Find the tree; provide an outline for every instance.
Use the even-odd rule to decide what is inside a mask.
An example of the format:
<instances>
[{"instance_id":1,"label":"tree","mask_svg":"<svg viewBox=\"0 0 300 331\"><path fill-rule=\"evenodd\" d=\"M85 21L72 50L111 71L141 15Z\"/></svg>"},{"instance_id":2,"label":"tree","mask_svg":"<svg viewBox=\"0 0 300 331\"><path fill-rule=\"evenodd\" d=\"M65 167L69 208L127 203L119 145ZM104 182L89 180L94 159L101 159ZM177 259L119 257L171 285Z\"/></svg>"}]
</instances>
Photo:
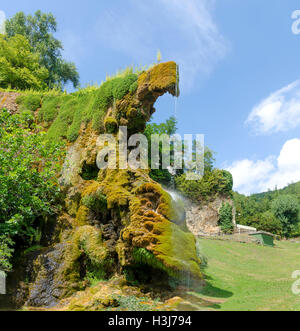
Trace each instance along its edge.
<instances>
[{"instance_id":1,"label":"tree","mask_svg":"<svg viewBox=\"0 0 300 331\"><path fill-rule=\"evenodd\" d=\"M223 202L221 209L220 207L219 216L219 224L223 232L229 234L233 233L234 228L233 223L233 206L228 203L224 204Z\"/></svg>"},{"instance_id":2,"label":"tree","mask_svg":"<svg viewBox=\"0 0 300 331\"><path fill-rule=\"evenodd\" d=\"M56 204L60 194L60 190L57 181L57 175L60 170L60 163L64 154L60 143L46 143L44 137L44 133L34 131L38 128L32 127L33 117L25 113L22 115L12 115L4 109L0 113L0 227L0 237L4 236L8 239L17 240L24 245L29 245L35 243L39 236L40 227L44 219L48 216L54 214L57 210ZM9 257L10 252L6 246L11 246L11 242L7 242L5 246L1 246L0 260L4 256ZM4 265L4 261L0 262Z\"/></svg>"},{"instance_id":3,"label":"tree","mask_svg":"<svg viewBox=\"0 0 300 331\"><path fill-rule=\"evenodd\" d=\"M4 35L0 35L0 87L7 88L21 89L21 90L33 88L38 90L46 88L45 79L46 81L49 75L47 69L39 65L39 55L32 52L32 48L26 38L20 35L17 35L7 40Z\"/></svg>"},{"instance_id":4,"label":"tree","mask_svg":"<svg viewBox=\"0 0 300 331\"><path fill-rule=\"evenodd\" d=\"M165 134L170 136L175 134L177 130L177 121L175 117L170 117L166 122L159 124L154 123L148 124L144 133L148 140L149 146L149 155L151 155L151 135L161 135ZM160 159L160 169L152 169L150 173L150 177L154 180L160 183L168 186L171 184L173 176L168 169L162 169L162 157ZM161 157L163 152L161 143L159 148L160 152ZM171 158L172 159L173 146L170 146ZM151 157L148 162L151 164Z\"/></svg>"},{"instance_id":5,"label":"tree","mask_svg":"<svg viewBox=\"0 0 300 331\"><path fill-rule=\"evenodd\" d=\"M46 80L48 87L52 88L57 86L61 87L69 81L72 82L74 87L77 87L79 83L79 75L74 64L74 63L63 61L61 52L63 49L62 43L53 36L57 29L57 23L55 18L51 13L47 14L37 11L34 16L30 15L26 16L23 12L19 12L10 19L6 21L6 35L10 38L16 35L22 35L26 37L36 53L40 53L40 64L46 68L49 72L49 76Z\"/></svg>"},{"instance_id":6,"label":"tree","mask_svg":"<svg viewBox=\"0 0 300 331\"><path fill-rule=\"evenodd\" d=\"M295 226L298 222L299 220L298 216L299 212L299 205L297 200L294 196L290 195L282 195L273 201L271 206L275 216L278 218L281 223L283 231L284 236L289 237L292 233L295 228Z\"/></svg>"}]
</instances>

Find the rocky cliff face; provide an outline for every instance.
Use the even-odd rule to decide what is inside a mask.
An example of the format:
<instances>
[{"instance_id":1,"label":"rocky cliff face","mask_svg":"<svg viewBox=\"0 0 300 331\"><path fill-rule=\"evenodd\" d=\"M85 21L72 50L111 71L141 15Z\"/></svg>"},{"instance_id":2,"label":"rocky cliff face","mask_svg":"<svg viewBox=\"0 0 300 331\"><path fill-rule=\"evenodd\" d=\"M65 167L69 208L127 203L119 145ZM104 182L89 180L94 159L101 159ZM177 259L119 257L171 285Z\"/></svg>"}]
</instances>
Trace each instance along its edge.
<instances>
[{"instance_id":1,"label":"rocky cliff face","mask_svg":"<svg viewBox=\"0 0 300 331\"><path fill-rule=\"evenodd\" d=\"M201 205L190 202L186 202L186 221L189 229L195 236L202 235L218 235L221 231L219 224L219 212L222 205L228 203L233 206L233 202L231 198L218 196L206 204ZM233 208L233 222L235 225L235 211Z\"/></svg>"},{"instance_id":2,"label":"rocky cliff face","mask_svg":"<svg viewBox=\"0 0 300 331\"><path fill-rule=\"evenodd\" d=\"M63 211L56 219L47 221L43 237L48 246L33 257L23 257L23 261L27 260L29 265L20 268L11 288L10 299L18 298L17 304L39 307L50 307L55 305L62 299L89 286L85 276L91 274L108 279L115 274L124 274L129 282L135 280L150 284L155 281L167 282L172 279L178 282L188 278L192 281L200 281L202 277L199 259L196 252L195 237L188 231L185 221L172 206L170 195L158 184L151 180L147 170L99 170L95 164L98 151L97 140L100 133L109 133L118 138L118 126L127 126L130 134L142 132L155 110L154 105L158 97L167 92L178 96L178 82L177 67L174 62L160 64L137 76L132 75L116 79L106 83L97 91L91 95L43 97L40 108L35 111L37 121L46 129L48 139L64 139L67 143L67 153L60 182L64 194Z\"/></svg>"}]
</instances>

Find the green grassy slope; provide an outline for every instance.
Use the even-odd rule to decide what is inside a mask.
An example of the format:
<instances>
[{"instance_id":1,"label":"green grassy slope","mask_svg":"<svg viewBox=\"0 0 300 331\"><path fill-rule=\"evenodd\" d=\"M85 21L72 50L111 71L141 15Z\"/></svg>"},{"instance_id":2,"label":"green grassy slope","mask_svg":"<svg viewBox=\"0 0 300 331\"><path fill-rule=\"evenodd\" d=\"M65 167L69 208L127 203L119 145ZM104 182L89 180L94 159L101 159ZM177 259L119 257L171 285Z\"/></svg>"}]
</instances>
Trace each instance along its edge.
<instances>
[{"instance_id":1,"label":"green grassy slope","mask_svg":"<svg viewBox=\"0 0 300 331\"><path fill-rule=\"evenodd\" d=\"M288 242L276 242L276 248L261 247L254 244L242 244L235 242L231 242L208 240L201 240L201 245L203 253L208 257L208 266L205 272L207 278L208 286L200 292L201 297L213 302L218 302L215 308L219 310L287 310L300 310L300 297L293 294L291 288L294 281L291 275L296 270L300 270L300 245Z\"/></svg>"}]
</instances>

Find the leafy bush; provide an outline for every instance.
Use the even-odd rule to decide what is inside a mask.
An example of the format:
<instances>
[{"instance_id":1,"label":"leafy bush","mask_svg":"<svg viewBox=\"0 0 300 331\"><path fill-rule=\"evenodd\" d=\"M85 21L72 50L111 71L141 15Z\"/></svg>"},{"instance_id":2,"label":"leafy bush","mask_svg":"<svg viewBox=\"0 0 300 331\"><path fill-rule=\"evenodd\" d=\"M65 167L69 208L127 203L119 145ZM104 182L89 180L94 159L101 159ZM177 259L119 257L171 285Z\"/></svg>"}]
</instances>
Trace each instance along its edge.
<instances>
[{"instance_id":1,"label":"leafy bush","mask_svg":"<svg viewBox=\"0 0 300 331\"><path fill-rule=\"evenodd\" d=\"M60 191L57 181L57 175L60 170L60 162L63 156L62 148L61 144L50 143L46 144L44 140L44 133L40 133L34 127L30 130L28 126L32 121L32 117L28 116L12 115L4 109L0 113L0 226L0 235L9 238L16 239L26 245L32 245L40 236L38 219L42 219L48 215L54 214L57 210L55 206L56 202L59 197Z\"/></svg>"},{"instance_id":2,"label":"leafy bush","mask_svg":"<svg viewBox=\"0 0 300 331\"><path fill-rule=\"evenodd\" d=\"M221 209L220 207L219 216L219 224L221 227L221 229L223 232L228 234L233 233L234 226L233 225L233 207L228 203L224 204L223 202Z\"/></svg>"},{"instance_id":3,"label":"leafy bush","mask_svg":"<svg viewBox=\"0 0 300 331\"><path fill-rule=\"evenodd\" d=\"M9 271L11 268L12 267L9 261L12 256L13 250L11 247L13 246L13 242L12 241L9 237L1 236L0 237L0 271Z\"/></svg>"}]
</instances>

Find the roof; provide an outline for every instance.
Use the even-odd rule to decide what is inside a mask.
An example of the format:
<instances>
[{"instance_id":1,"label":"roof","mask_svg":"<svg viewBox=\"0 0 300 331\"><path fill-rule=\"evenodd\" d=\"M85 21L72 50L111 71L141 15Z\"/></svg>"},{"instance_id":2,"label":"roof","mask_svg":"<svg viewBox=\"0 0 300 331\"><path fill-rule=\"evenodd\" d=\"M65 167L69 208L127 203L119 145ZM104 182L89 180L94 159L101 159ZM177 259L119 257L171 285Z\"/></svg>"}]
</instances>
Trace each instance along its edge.
<instances>
[{"instance_id":1,"label":"roof","mask_svg":"<svg viewBox=\"0 0 300 331\"><path fill-rule=\"evenodd\" d=\"M248 234L252 236L262 234L270 236L275 237L275 235L268 232L263 231L259 231L254 233Z\"/></svg>"},{"instance_id":2,"label":"roof","mask_svg":"<svg viewBox=\"0 0 300 331\"><path fill-rule=\"evenodd\" d=\"M236 224L237 228L239 229L252 230L256 232L257 229L253 227L241 225L240 224Z\"/></svg>"}]
</instances>

